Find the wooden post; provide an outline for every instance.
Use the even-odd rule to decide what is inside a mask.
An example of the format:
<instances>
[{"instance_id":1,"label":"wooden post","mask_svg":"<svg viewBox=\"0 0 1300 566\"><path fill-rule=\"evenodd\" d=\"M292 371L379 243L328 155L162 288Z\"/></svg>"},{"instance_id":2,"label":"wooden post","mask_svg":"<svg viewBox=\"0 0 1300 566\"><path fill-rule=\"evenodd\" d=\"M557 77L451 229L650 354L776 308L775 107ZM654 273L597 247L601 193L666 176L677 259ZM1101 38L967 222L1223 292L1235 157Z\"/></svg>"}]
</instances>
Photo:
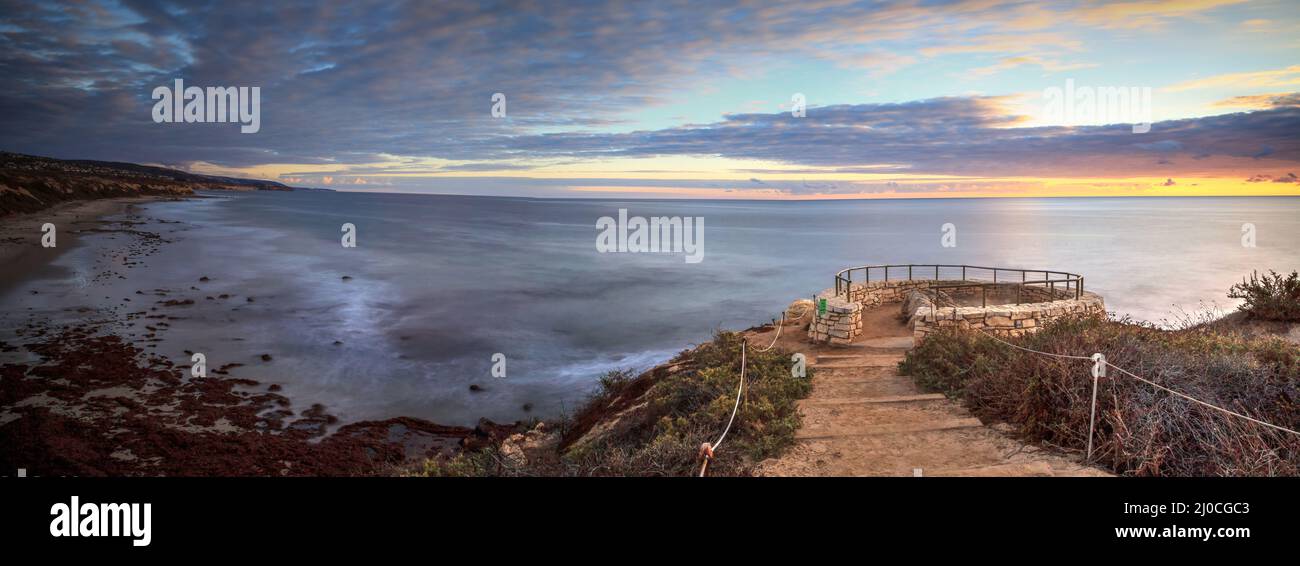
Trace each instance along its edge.
<instances>
[{"instance_id":1,"label":"wooden post","mask_svg":"<svg viewBox=\"0 0 1300 566\"><path fill-rule=\"evenodd\" d=\"M1089 433L1088 437L1086 457L1087 461L1091 461L1095 424L1096 405L1098 381L1100 377L1105 377L1106 367L1105 355L1096 352L1092 357L1094 364L1092 371L1093 382Z\"/></svg>"}]
</instances>

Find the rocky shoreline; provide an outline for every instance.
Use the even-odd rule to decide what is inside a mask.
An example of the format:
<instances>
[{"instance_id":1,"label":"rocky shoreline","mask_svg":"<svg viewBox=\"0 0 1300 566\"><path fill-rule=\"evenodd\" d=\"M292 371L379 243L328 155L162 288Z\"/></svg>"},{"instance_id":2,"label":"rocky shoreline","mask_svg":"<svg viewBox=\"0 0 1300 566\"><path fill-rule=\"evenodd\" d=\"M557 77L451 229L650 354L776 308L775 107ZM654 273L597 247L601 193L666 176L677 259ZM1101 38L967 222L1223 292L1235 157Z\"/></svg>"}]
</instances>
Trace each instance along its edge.
<instances>
[{"instance_id":1,"label":"rocky shoreline","mask_svg":"<svg viewBox=\"0 0 1300 566\"><path fill-rule=\"evenodd\" d=\"M429 458L454 456L460 450L498 442L518 428L484 421L476 428L446 426L408 417L354 423L329 431L338 421L322 404L299 409L275 385L267 386L252 378L190 377L187 367L150 353L95 323L56 328L33 321L20 331L21 346L0 341L0 349L9 352L24 349L40 359L31 364L9 363L0 366L0 441L0 468L26 469L31 476L242 476L380 475Z\"/></svg>"},{"instance_id":2,"label":"rocky shoreline","mask_svg":"<svg viewBox=\"0 0 1300 566\"><path fill-rule=\"evenodd\" d=\"M0 372L0 470L24 469L29 476L333 476L393 474L431 458L450 458L463 450L496 444L525 427L482 420L476 427L447 426L416 418L401 417L339 425L339 419L320 403L300 408L280 386L247 377L249 367L231 378L235 363L207 369L207 377L192 377L188 360L177 362L155 352L172 322L184 316L179 312L197 300L235 300L226 296L204 296L198 280L186 289L140 289L119 304L77 309L69 323L29 312L9 336L0 336L0 352L5 359ZM1 243L11 283L32 275L75 244L75 236L84 233L109 233L125 242L103 252L114 257L87 273L91 282L119 278L169 241L166 235L150 230L132 214L110 221L96 217L128 212L146 196L68 203L35 215L18 216L7 228L15 233ZM37 228L51 218L59 218L61 240L58 248L41 248ZM22 313L10 311L10 327ZM239 299L252 304L253 296Z\"/></svg>"}]
</instances>

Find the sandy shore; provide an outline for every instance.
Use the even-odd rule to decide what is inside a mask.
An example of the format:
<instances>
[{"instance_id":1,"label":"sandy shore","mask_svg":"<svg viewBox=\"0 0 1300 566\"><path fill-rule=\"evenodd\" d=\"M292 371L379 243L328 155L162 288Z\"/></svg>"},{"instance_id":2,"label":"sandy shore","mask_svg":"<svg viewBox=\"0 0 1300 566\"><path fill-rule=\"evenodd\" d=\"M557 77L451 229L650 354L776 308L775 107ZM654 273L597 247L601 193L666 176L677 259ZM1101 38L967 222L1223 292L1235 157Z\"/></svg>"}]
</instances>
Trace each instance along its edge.
<instances>
[{"instance_id":1,"label":"sandy shore","mask_svg":"<svg viewBox=\"0 0 1300 566\"><path fill-rule=\"evenodd\" d=\"M0 273L0 295L24 279L46 272L53 260L76 245L78 232L108 216L123 213L136 204L173 197L139 196L78 201L62 203L38 212L6 216L0 224L0 261L5 267ZM56 247L46 248L41 245L42 234L41 228L47 222L56 226Z\"/></svg>"}]
</instances>

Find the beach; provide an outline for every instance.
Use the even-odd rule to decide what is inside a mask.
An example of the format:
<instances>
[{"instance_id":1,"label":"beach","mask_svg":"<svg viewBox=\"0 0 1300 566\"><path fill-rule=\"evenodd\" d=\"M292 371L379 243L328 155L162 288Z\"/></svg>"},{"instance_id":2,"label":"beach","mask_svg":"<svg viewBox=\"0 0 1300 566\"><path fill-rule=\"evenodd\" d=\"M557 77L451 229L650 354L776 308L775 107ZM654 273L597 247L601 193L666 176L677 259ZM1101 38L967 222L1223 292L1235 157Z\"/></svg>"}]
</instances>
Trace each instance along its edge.
<instances>
[{"instance_id":1,"label":"beach","mask_svg":"<svg viewBox=\"0 0 1300 566\"><path fill-rule=\"evenodd\" d=\"M20 280L45 274L50 263L62 253L75 245L80 231L95 226L105 217L123 213L136 204L153 201L164 197L140 196L75 201L60 203L39 212L17 214L5 217L0 225L0 261L6 268L0 272L0 294ZM57 245L51 248L41 247L42 225L52 223L56 228Z\"/></svg>"}]
</instances>

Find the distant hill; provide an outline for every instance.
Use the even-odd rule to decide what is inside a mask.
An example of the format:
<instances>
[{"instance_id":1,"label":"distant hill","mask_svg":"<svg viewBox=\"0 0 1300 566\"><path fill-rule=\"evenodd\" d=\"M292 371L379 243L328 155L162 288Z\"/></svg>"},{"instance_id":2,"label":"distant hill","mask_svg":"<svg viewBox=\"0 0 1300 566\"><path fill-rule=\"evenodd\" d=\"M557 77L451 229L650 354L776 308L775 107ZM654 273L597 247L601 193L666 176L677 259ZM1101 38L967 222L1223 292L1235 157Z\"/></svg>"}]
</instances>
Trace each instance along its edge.
<instances>
[{"instance_id":1,"label":"distant hill","mask_svg":"<svg viewBox=\"0 0 1300 566\"><path fill-rule=\"evenodd\" d=\"M167 168L125 163L84 160L64 160L4 152L0 152L0 215L37 211L64 201L139 195L190 195L195 190L233 190L237 191L268 190L290 191L295 188L273 181L202 175Z\"/></svg>"}]
</instances>

